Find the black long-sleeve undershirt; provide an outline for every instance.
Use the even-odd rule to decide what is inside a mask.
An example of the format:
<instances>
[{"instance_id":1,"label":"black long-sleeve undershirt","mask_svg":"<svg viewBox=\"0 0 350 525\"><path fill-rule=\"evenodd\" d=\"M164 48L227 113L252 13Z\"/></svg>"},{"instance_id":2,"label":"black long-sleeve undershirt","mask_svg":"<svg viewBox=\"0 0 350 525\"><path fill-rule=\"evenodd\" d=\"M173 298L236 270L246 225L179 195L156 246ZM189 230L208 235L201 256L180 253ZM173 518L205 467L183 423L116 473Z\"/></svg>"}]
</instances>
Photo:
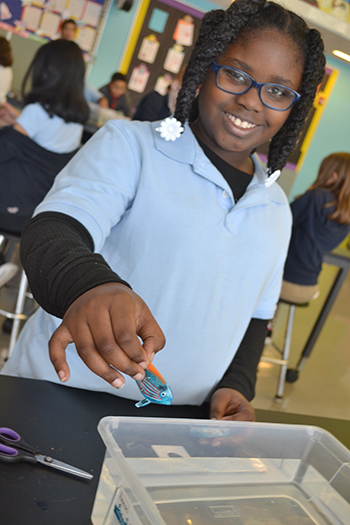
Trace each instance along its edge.
<instances>
[{"instance_id":1,"label":"black long-sleeve undershirt","mask_svg":"<svg viewBox=\"0 0 350 525\"><path fill-rule=\"evenodd\" d=\"M99 285L111 282L122 283L130 287L130 285L121 279L109 266L102 256L94 252L94 245L91 235L80 222L65 214L53 212L45 212L34 217L26 225L22 233L20 248L21 262L27 274L31 290L35 298L42 308L54 316L62 318L70 305L74 300L87 291Z\"/></svg>"},{"instance_id":2,"label":"black long-sleeve undershirt","mask_svg":"<svg viewBox=\"0 0 350 525\"><path fill-rule=\"evenodd\" d=\"M215 389L224 388L231 388L239 391L249 402L255 397L255 389L257 369L262 353L264 347L264 343L267 332L267 320L252 318L239 347L232 361L220 382L218 384Z\"/></svg>"}]
</instances>

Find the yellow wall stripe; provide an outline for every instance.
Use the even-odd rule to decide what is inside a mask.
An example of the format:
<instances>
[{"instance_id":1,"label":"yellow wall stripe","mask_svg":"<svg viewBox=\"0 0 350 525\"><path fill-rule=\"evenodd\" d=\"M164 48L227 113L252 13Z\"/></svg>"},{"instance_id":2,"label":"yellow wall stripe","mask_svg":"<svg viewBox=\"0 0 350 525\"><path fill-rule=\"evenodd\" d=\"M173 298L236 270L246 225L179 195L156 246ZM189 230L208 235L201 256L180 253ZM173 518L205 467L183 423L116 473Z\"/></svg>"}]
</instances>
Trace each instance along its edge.
<instances>
[{"instance_id":1,"label":"yellow wall stripe","mask_svg":"<svg viewBox=\"0 0 350 525\"><path fill-rule=\"evenodd\" d=\"M138 7L138 11L134 18L134 22L130 30L128 40L125 46L119 70L126 75L131 61L136 45L139 34L140 34L145 17L151 0L141 0L141 1Z\"/></svg>"},{"instance_id":2,"label":"yellow wall stripe","mask_svg":"<svg viewBox=\"0 0 350 525\"><path fill-rule=\"evenodd\" d=\"M316 130L324 110L326 106L340 72L334 68L329 77L325 87L325 91L319 91L315 97L314 106L316 110L304 139L304 140L300 149L301 153L296 168L296 172L299 172L306 156L307 152Z\"/></svg>"}]
</instances>

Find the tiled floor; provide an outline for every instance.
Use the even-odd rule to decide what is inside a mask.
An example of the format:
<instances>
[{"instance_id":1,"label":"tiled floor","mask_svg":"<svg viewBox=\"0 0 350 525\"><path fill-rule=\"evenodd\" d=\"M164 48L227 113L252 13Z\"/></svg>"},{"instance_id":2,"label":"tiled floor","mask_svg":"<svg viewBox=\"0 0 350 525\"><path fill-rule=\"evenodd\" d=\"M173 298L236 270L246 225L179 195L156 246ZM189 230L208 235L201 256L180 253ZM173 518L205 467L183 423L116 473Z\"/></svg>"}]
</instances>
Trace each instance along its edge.
<instances>
[{"instance_id":1,"label":"tiled floor","mask_svg":"<svg viewBox=\"0 0 350 525\"><path fill-rule=\"evenodd\" d=\"M253 402L254 407L285 412L345 419L350 419L350 272L335 302L311 354L299 376L298 380L293 383L286 383L282 403L277 403L273 400L277 390L280 367L263 362L259 366L256 396ZM324 265L319 282L321 295L306 308L297 308L294 321L290 360L290 367L295 368L297 364L303 347L308 337L314 322L323 304L325 296L334 279L337 269L328 265ZM281 305L276 320L274 331L274 338L277 344L281 347L286 323L287 309L286 305ZM266 346L263 354L279 357L278 353L270 346Z\"/></svg>"},{"instance_id":2,"label":"tiled floor","mask_svg":"<svg viewBox=\"0 0 350 525\"><path fill-rule=\"evenodd\" d=\"M331 311L310 357L295 383L286 383L283 400L278 404L273 400L276 393L280 367L263 362L259 366L256 394L253 404L256 408L266 409L293 413L346 419L350 419L350 272ZM291 351L291 367L295 367L298 361L301 350L307 339L308 335L322 305L327 292L334 278L336 268L325 265L319 281L321 294L308 308L297 308L295 317ZM283 337L287 312L286 307L282 305L277 316L274 331L274 338L277 344L281 345ZM9 288L0 289L0 309L14 304L14 294ZM10 337L1 331L3 319L0 315L0 369L6 356L6 348ZM266 346L264 354L279 357L275 350L270 346ZM17 275L10 284L18 282Z\"/></svg>"}]
</instances>

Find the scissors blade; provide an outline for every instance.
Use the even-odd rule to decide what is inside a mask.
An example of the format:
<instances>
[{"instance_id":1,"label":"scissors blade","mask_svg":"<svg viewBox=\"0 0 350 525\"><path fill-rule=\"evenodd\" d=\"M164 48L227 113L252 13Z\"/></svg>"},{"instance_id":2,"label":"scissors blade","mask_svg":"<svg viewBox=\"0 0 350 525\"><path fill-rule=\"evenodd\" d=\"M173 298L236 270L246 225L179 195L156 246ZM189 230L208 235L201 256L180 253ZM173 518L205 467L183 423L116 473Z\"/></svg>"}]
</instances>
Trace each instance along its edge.
<instances>
[{"instance_id":1,"label":"scissors blade","mask_svg":"<svg viewBox=\"0 0 350 525\"><path fill-rule=\"evenodd\" d=\"M40 454L36 454L35 456L38 462L56 469L87 479L92 479L94 476L87 472L77 468L73 466L60 461L56 460L49 456L45 456Z\"/></svg>"}]
</instances>

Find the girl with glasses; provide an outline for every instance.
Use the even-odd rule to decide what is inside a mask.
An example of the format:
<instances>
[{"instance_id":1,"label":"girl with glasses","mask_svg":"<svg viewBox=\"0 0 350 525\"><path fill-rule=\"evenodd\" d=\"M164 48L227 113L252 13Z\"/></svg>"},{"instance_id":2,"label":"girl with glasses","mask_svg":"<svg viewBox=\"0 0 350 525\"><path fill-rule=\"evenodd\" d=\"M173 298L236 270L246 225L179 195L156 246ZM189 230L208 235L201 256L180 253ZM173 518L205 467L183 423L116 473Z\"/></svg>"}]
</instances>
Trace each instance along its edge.
<instances>
[{"instance_id":1,"label":"girl with glasses","mask_svg":"<svg viewBox=\"0 0 350 525\"><path fill-rule=\"evenodd\" d=\"M256 370L264 344L267 322L273 315L277 304L291 228L291 216L287 198L277 184L273 184L296 143L324 73L323 43L317 30L310 30L301 18L274 3L263 0L235 0L226 11L217 9L206 14L179 92L174 117L158 123L110 121L86 145L57 178L52 191L38 208L22 237L22 259L33 292L42 308L26 323L12 358L5 364L5 373L62 381L71 386L101 390L133 399L140 398L135 381L144 378L144 370L152 360L173 390L175 404L198 404L210 399L210 418L254 420L254 411L249 401L254 397ZM253 152L256 147L271 140L266 172Z\"/></svg>"}]
</instances>

